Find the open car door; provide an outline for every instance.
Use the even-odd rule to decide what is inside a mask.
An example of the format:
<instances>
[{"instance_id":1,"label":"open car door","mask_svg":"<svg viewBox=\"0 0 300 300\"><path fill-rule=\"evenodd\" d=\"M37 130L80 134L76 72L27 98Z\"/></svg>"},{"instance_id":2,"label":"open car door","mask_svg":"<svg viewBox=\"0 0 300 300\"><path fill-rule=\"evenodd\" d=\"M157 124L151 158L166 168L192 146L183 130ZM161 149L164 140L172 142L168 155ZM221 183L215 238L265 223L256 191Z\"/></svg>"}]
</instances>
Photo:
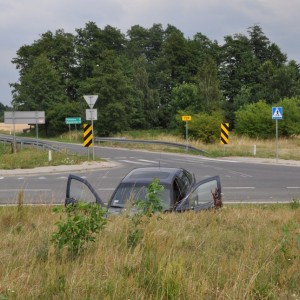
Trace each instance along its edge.
<instances>
[{"instance_id":1,"label":"open car door","mask_svg":"<svg viewBox=\"0 0 300 300\"><path fill-rule=\"evenodd\" d=\"M105 207L105 205L95 190L87 180L75 175L71 174L70 174L68 178L66 190L66 194L65 205L78 202L79 201L91 203L95 203L99 204L103 207Z\"/></svg>"},{"instance_id":2,"label":"open car door","mask_svg":"<svg viewBox=\"0 0 300 300\"><path fill-rule=\"evenodd\" d=\"M205 210L212 208L218 208L222 206L222 202L221 185L219 176L215 176L203 180L199 182L194 186L192 190L176 207L176 211L180 212L181 211L192 210L196 211Z\"/></svg>"}]
</instances>

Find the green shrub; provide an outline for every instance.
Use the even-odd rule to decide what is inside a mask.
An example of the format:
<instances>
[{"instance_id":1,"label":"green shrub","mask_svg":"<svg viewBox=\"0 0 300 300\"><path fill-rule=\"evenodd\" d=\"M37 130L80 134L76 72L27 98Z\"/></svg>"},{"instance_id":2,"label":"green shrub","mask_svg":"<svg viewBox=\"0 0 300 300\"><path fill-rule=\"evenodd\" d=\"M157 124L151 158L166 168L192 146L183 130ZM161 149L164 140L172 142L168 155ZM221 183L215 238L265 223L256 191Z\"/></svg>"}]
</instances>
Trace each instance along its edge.
<instances>
[{"instance_id":1,"label":"green shrub","mask_svg":"<svg viewBox=\"0 0 300 300\"><path fill-rule=\"evenodd\" d=\"M54 212L59 213L63 213L67 218L60 217L60 221L56 223L58 230L52 234L51 240L59 251L66 247L69 255L75 257L83 252L87 243L95 241L95 234L105 227L107 220L105 216L107 211L97 204L93 204L82 202L77 202L77 203L68 205L68 206L62 209L62 207L54 208Z\"/></svg>"},{"instance_id":2,"label":"green shrub","mask_svg":"<svg viewBox=\"0 0 300 300\"><path fill-rule=\"evenodd\" d=\"M210 143L214 143L220 139L220 126L223 121L223 116L221 112L215 112L211 114L204 113L200 113L192 116L192 120L188 124L188 134L191 139L199 140L206 144Z\"/></svg>"},{"instance_id":3,"label":"green shrub","mask_svg":"<svg viewBox=\"0 0 300 300\"><path fill-rule=\"evenodd\" d=\"M259 101L259 102L246 105L242 107L236 112L236 116L235 129L237 134L244 135L248 136L252 138L262 138L267 139L265 138L273 137L275 133L275 123L272 119L271 111L271 107L263 101Z\"/></svg>"},{"instance_id":4,"label":"green shrub","mask_svg":"<svg viewBox=\"0 0 300 300\"><path fill-rule=\"evenodd\" d=\"M163 191L164 187L159 184L159 179L155 178L150 184L147 188L146 200L138 200L133 204L137 209L137 213L130 217L130 229L128 234L128 238L127 242L129 247L135 247L139 241L143 238L144 234L144 227L149 221L151 217L154 213L163 211L163 207L161 203L160 195Z\"/></svg>"},{"instance_id":5,"label":"green shrub","mask_svg":"<svg viewBox=\"0 0 300 300\"><path fill-rule=\"evenodd\" d=\"M279 106L283 107L283 119L278 121L278 133L280 136L289 137L293 135L300 135L300 100L296 98L292 98L290 99L286 98L275 104L269 105L262 101L261 101L243 106L236 112L235 129L237 134L244 135L254 138L261 138L265 139L274 137L275 133L275 120L272 119L272 107Z\"/></svg>"}]
</instances>

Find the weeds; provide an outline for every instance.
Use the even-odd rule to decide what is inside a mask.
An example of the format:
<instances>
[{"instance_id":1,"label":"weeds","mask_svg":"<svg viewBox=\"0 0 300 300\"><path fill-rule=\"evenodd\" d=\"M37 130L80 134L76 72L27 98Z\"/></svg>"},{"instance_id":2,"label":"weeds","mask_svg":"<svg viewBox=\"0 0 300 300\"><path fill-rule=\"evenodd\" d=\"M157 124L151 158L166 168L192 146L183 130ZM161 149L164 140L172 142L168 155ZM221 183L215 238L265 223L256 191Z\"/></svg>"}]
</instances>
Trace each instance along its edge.
<instances>
[{"instance_id":1,"label":"weeds","mask_svg":"<svg viewBox=\"0 0 300 300\"><path fill-rule=\"evenodd\" d=\"M293 209L299 209L300 207L300 200L296 198L293 198L291 202L290 203L290 208Z\"/></svg>"},{"instance_id":2,"label":"weeds","mask_svg":"<svg viewBox=\"0 0 300 300\"><path fill-rule=\"evenodd\" d=\"M64 208L57 207L52 210L56 213L66 213L66 219L62 218L56 223L58 230L52 234L51 240L59 251L66 247L69 257L74 258L83 253L87 243L90 242L95 242L95 234L104 228L108 220L105 218L106 210L97 204L93 204L82 202L78 202L74 204L71 204Z\"/></svg>"},{"instance_id":3,"label":"weeds","mask_svg":"<svg viewBox=\"0 0 300 300\"><path fill-rule=\"evenodd\" d=\"M123 215L111 217L101 232L93 234L94 242L87 242L79 259L57 259L57 252L64 253L68 250L65 245L61 250L48 241L53 232L58 231L55 222L66 221L67 217L65 209L61 208L61 213L52 213L53 207L24 207L21 235L14 229L18 222L18 207L0 207L0 299L87 299L184 299L188 300L201 299L300 299L300 254L300 209L292 209L287 205L277 205L275 210L272 206L228 206L217 213L210 211L177 213L169 213L158 219L154 213L146 225L140 227L143 231L143 238L134 247L128 248L127 243L131 221L128 217Z\"/></svg>"},{"instance_id":4,"label":"weeds","mask_svg":"<svg viewBox=\"0 0 300 300\"><path fill-rule=\"evenodd\" d=\"M135 247L139 241L143 238L144 234L144 227L149 223L150 219L154 213L158 212L162 212L163 208L162 203L161 205L160 195L163 191L164 187L159 184L159 179L154 179L147 188L146 199L144 200L138 200L133 204L137 209L137 213L130 217L131 225L130 223L130 228L128 236L128 247Z\"/></svg>"}]
</instances>

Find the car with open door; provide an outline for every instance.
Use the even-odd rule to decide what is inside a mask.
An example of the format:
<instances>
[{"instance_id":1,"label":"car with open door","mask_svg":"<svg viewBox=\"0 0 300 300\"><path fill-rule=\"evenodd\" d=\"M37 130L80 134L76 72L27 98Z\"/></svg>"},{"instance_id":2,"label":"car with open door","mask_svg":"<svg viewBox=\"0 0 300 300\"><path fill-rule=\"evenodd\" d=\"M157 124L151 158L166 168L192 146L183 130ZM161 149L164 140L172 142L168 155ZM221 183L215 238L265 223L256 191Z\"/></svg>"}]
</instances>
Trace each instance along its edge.
<instances>
[{"instance_id":1,"label":"car with open door","mask_svg":"<svg viewBox=\"0 0 300 300\"><path fill-rule=\"evenodd\" d=\"M95 203L107 208L110 213L119 213L137 200L145 200L147 193L147 188L156 177L159 181L159 184L163 186L163 190L160 196L162 206L164 211L175 211L180 212L190 210L198 211L213 208L218 208L222 206L222 199L220 178L217 176L206 178L196 183L195 176L185 169L181 168L150 167L132 169L121 181L113 193L106 206L106 204L87 180L76 175L70 174L68 178L65 203L66 205L80 201Z\"/></svg>"}]
</instances>

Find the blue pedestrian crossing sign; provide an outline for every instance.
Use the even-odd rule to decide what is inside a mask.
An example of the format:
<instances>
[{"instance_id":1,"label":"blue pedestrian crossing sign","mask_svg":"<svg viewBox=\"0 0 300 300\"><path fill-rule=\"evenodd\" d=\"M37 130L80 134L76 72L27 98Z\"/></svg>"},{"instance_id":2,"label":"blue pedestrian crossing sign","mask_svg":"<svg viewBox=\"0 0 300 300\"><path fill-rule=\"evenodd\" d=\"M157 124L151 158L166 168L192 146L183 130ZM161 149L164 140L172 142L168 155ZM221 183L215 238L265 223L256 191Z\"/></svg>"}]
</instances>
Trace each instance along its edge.
<instances>
[{"instance_id":1,"label":"blue pedestrian crossing sign","mask_svg":"<svg viewBox=\"0 0 300 300\"><path fill-rule=\"evenodd\" d=\"M278 120L282 120L283 118L283 111L282 107L272 107L272 119Z\"/></svg>"}]
</instances>

